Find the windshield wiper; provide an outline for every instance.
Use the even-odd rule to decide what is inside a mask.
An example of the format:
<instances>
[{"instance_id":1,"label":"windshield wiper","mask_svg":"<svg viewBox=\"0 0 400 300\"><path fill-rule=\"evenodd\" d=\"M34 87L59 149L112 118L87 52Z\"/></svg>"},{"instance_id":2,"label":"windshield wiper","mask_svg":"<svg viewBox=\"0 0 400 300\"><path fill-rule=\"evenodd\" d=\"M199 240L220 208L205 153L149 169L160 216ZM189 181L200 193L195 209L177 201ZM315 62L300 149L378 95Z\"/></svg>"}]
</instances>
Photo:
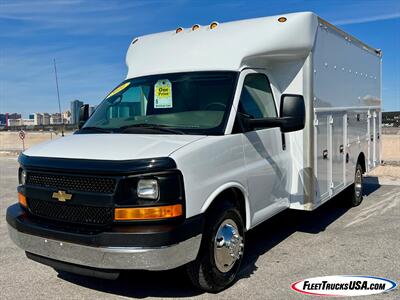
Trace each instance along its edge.
<instances>
[{"instance_id":1,"label":"windshield wiper","mask_svg":"<svg viewBox=\"0 0 400 300\"><path fill-rule=\"evenodd\" d=\"M86 131L94 131L104 133L111 133L114 131L110 130L104 128L88 126L89 127L83 127L77 132Z\"/></svg>"},{"instance_id":2,"label":"windshield wiper","mask_svg":"<svg viewBox=\"0 0 400 300\"><path fill-rule=\"evenodd\" d=\"M166 125L155 124L145 123L141 123L139 124L133 124L125 126L120 127L118 131L118 132L122 133L130 131L132 129L137 128L141 128L153 130L157 130L163 132L171 133L176 134L183 134L185 133L179 130L173 129Z\"/></svg>"}]
</instances>

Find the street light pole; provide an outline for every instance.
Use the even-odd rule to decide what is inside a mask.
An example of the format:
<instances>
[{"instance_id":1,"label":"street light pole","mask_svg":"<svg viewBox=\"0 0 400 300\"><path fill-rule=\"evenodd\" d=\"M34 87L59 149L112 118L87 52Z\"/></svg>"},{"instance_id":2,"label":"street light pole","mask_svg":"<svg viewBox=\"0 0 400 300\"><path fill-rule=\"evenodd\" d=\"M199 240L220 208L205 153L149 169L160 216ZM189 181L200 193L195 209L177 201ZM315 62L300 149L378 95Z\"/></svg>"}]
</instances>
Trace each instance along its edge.
<instances>
[{"instance_id":1,"label":"street light pole","mask_svg":"<svg viewBox=\"0 0 400 300\"><path fill-rule=\"evenodd\" d=\"M57 74L56 61L54 57L54 66L55 76L57 92L58 101L59 111L62 123L61 132L62 130L62 136L64 136L64 122L61 110L61 106L60 99L59 91L58 78Z\"/></svg>"}]
</instances>

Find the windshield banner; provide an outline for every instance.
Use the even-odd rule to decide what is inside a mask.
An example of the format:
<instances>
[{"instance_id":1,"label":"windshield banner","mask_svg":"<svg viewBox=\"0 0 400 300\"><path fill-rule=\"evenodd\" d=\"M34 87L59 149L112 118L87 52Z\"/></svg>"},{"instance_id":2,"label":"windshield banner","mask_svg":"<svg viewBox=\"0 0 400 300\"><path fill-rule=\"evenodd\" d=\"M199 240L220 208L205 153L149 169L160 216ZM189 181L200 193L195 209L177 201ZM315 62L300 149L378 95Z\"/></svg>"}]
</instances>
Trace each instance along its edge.
<instances>
[{"instance_id":1,"label":"windshield banner","mask_svg":"<svg viewBox=\"0 0 400 300\"><path fill-rule=\"evenodd\" d=\"M154 108L158 109L159 108L171 108L173 107L172 100L172 86L170 81L166 79L162 79L164 80L158 80L155 85L154 88Z\"/></svg>"}]
</instances>

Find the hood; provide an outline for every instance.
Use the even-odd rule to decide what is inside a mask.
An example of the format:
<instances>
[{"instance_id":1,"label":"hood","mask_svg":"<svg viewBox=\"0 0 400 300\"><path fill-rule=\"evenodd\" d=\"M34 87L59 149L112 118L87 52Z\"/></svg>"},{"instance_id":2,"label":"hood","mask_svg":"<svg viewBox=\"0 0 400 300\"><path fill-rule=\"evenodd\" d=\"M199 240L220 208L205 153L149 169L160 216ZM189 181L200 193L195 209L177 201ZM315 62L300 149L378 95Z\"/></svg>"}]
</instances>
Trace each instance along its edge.
<instances>
[{"instance_id":1,"label":"hood","mask_svg":"<svg viewBox=\"0 0 400 300\"><path fill-rule=\"evenodd\" d=\"M105 160L128 160L161 157L166 157L176 150L197 140L204 138L206 136L192 135L164 135L154 134L150 135L142 134L77 134L60 138L56 140L43 143L32 147L24 151L24 155L36 157L63 158L82 159Z\"/></svg>"}]
</instances>

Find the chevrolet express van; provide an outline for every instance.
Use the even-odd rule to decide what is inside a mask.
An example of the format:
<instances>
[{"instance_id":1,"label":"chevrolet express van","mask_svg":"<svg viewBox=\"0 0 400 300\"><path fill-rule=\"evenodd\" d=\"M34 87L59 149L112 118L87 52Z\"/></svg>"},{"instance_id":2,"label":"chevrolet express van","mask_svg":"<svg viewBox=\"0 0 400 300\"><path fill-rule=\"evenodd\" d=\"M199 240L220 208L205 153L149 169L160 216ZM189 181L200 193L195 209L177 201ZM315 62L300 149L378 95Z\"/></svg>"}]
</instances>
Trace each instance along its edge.
<instances>
[{"instance_id":1,"label":"chevrolet express van","mask_svg":"<svg viewBox=\"0 0 400 300\"><path fill-rule=\"evenodd\" d=\"M363 174L380 163L381 110L381 52L361 42L310 12L305 12L218 24L218 22L138 37L131 42L126 57L128 72L126 79L105 97L89 118L87 105L82 107L79 129L75 134L29 148L20 155L18 202L6 210L10 237L31 259L60 270L91 276L115 279L122 270L165 270L184 266L193 284L206 291L218 292L234 282L246 250L246 232L285 209L313 210L346 189L349 206L359 205L362 200Z\"/></svg>"}]
</instances>

